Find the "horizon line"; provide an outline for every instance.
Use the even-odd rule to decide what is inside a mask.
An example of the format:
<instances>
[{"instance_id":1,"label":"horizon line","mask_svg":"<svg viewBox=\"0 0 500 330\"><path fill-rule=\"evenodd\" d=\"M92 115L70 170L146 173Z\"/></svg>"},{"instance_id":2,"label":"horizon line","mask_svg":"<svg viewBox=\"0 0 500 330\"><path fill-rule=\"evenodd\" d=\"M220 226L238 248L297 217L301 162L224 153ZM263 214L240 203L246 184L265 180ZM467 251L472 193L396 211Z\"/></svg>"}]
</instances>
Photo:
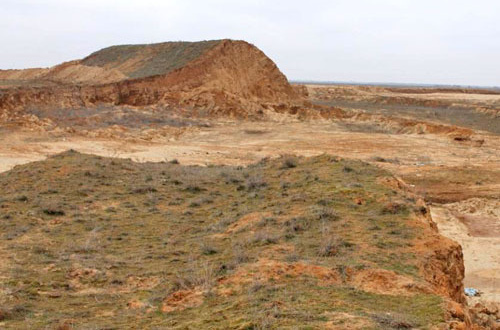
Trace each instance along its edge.
<instances>
[{"instance_id":1,"label":"horizon line","mask_svg":"<svg viewBox=\"0 0 500 330\"><path fill-rule=\"evenodd\" d=\"M349 86L347 85L364 86L376 86L399 87L437 87L460 88L467 88L490 89L500 89L500 85L476 85L456 84L434 83L409 83L387 82L371 82L349 81L322 80L301 79L289 79L289 83L294 84L334 85L342 85Z\"/></svg>"}]
</instances>

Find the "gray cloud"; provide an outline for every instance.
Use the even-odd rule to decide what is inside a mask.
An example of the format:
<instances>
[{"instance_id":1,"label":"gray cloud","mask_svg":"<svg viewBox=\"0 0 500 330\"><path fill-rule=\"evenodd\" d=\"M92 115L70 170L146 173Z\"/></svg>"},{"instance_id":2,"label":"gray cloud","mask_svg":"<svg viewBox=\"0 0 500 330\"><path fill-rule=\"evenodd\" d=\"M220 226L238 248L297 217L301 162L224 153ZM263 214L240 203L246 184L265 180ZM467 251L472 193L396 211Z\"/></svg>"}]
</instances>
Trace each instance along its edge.
<instances>
[{"instance_id":1,"label":"gray cloud","mask_svg":"<svg viewBox=\"0 0 500 330\"><path fill-rule=\"evenodd\" d=\"M218 0L205 1L185 0L37 0L2 0L0 7L2 18L0 22L0 41L3 46L0 55L0 69L50 66L65 61L83 57L93 51L113 44L144 43L178 40L196 40L225 38L242 39L252 42L267 53L290 79L354 81L402 82L486 85L500 85L500 2L493 0L462 1L458 0L378 0L240 1Z\"/></svg>"}]
</instances>

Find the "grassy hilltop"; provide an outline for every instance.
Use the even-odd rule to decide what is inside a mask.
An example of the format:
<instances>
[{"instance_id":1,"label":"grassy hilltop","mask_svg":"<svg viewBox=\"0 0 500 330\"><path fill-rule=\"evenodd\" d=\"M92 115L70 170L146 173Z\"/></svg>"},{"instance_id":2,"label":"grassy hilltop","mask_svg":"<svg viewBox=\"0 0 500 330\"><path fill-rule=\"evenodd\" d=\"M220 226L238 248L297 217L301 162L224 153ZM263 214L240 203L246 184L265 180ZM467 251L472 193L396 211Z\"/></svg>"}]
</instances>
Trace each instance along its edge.
<instances>
[{"instance_id":1,"label":"grassy hilltop","mask_svg":"<svg viewBox=\"0 0 500 330\"><path fill-rule=\"evenodd\" d=\"M128 160L105 158L70 151L42 161L21 166L0 175L0 308L0 325L5 328L40 328L56 326L82 328L215 328L219 329L316 328L351 326L378 329L419 327L428 328L443 322L444 310L442 298L432 292L421 274L422 255L415 250L415 243L425 232L415 219L424 211L400 191L386 183L394 179L386 172L362 162L345 160L325 155L311 158L282 157L245 167L213 166L204 167L186 166L172 162L139 164Z\"/></svg>"}]
</instances>

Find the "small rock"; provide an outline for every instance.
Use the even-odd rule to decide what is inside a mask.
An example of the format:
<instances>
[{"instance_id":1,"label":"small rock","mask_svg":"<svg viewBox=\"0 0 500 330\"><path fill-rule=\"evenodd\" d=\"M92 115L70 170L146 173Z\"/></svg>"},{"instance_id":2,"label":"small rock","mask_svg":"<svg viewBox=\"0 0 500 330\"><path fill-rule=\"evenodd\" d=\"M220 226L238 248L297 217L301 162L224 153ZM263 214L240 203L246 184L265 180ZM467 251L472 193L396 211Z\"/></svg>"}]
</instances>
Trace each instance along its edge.
<instances>
[{"instance_id":1,"label":"small rock","mask_svg":"<svg viewBox=\"0 0 500 330\"><path fill-rule=\"evenodd\" d=\"M467 328L465 323L463 322L458 322L454 321L449 323L449 329L456 330L466 330Z\"/></svg>"},{"instance_id":2,"label":"small rock","mask_svg":"<svg viewBox=\"0 0 500 330\"><path fill-rule=\"evenodd\" d=\"M451 316L462 321L466 320L465 319L465 314L463 309L461 305L456 302L452 301L450 302L449 303L448 309L450 312Z\"/></svg>"},{"instance_id":3,"label":"small rock","mask_svg":"<svg viewBox=\"0 0 500 330\"><path fill-rule=\"evenodd\" d=\"M65 320L61 321L55 329L60 330L69 330L74 329L74 325L75 321L71 319L67 320Z\"/></svg>"},{"instance_id":4,"label":"small rock","mask_svg":"<svg viewBox=\"0 0 500 330\"><path fill-rule=\"evenodd\" d=\"M359 198L354 198L354 203L358 205L363 205L365 203L363 199L358 197Z\"/></svg>"},{"instance_id":5,"label":"small rock","mask_svg":"<svg viewBox=\"0 0 500 330\"><path fill-rule=\"evenodd\" d=\"M63 295L59 292L51 292L46 295L50 298L59 298Z\"/></svg>"}]
</instances>

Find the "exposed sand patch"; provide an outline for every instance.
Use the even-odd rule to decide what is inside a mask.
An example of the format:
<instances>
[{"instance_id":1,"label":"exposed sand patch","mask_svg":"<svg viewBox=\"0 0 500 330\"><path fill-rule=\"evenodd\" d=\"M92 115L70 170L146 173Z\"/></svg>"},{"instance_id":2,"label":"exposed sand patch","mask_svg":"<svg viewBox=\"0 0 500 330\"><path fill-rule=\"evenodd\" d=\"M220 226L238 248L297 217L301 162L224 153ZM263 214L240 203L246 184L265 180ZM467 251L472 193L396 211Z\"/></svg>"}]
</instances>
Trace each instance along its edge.
<instances>
[{"instance_id":1,"label":"exposed sand patch","mask_svg":"<svg viewBox=\"0 0 500 330\"><path fill-rule=\"evenodd\" d=\"M265 218L271 216L271 213L267 212L254 212L256 213L251 213L246 215L242 217L237 221L229 226L225 233L228 234L234 233L254 225Z\"/></svg>"},{"instance_id":2,"label":"exposed sand patch","mask_svg":"<svg viewBox=\"0 0 500 330\"><path fill-rule=\"evenodd\" d=\"M471 300L482 300L492 302L500 302L500 237L497 235L482 235L482 231L477 230L476 228L497 228L500 223L500 217L490 215L487 208L493 203L498 204L498 201L483 201L479 203L477 199L457 203L442 205L435 205L431 207L431 214L439 229L442 234L457 241L463 248L465 267L465 276L464 283L466 287L474 287L482 292L482 296ZM466 217L469 215L461 213L468 209L467 205L476 205L473 211L475 222L466 224L460 217ZM479 205L486 205L483 209Z\"/></svg>"},{"instance_id":3,"label":"exposed sand patch","mask_svg":"<svg viewBox=\"0 0 500 330\"><path fill-rule=\"evenodd\" d=\"M168 296L163 303L161 309L162 312L166 313L183 310L187 308L190 308L201 305L203 302L203 291L199 289L194 289L192 290L183 290L177 291Z\"/></svg>"},{"instance_id":4,"label":"exposed sand patch","mask_svg":"<svg viewBox=\"0 0 500 330\"><path fill-rule=\"evenodd\" d=\"M395 272L381 269L368 269L357 272L352 279L352 283L357 287L365 291L379 294L402 295L407 295L418 292L433 292L427 285L417 283L409 277L396 274Z\"/></svg>"},{"instance_id":5,"label":"exposed sand patch","mask_svg":"<svg viewBox=\"0 0 500 330\"><path fill-rule=\"evenodd\" d=\"M326 153L352 158L371 160L376 157L399 160L399 164L385 163L378 164L397 172L414 171L423 165L446 166L459 166L469 163L473 158L475 166L488 166L500 164L500 137L487 135L484 147L476 148L452 141L449 137L431 135L391 134L350 132L334 123L320 122L309 123L245 122L234 122L186 132L181 136L171 140L164 136L163 142L130 142L111 137L99 138L73 136L55 137L33 133L0 133L0 170L7 170L15 165L42 159L49 155L61 152L72 148L80 152L123 158L130 158L136 161L159 161L176 158L184 164L248 164L266 157L289 153L310 156ZM247 134L256 127L267 132L266 134Z\"/></svg>"},{"instance_id":6,"label":"exposed sand patch","mask_svg":"<svg viewBox=\"0 0 500 330\"><path fill-rule=\"evenodd\" d=\"M279 261L263 258L254 263L242 267L231 276L220 281L218 287L222 293L227 294L241 289L243 285L247 285L253 283L266 283L270 281L278 281L284 278L294 278L302 276L307 276L317 279L319 284L324 285L331 285L340 283L340 276L335 270L320 266L300 262L294 263L287 263Z\"/></svg>"}]
</instances>

